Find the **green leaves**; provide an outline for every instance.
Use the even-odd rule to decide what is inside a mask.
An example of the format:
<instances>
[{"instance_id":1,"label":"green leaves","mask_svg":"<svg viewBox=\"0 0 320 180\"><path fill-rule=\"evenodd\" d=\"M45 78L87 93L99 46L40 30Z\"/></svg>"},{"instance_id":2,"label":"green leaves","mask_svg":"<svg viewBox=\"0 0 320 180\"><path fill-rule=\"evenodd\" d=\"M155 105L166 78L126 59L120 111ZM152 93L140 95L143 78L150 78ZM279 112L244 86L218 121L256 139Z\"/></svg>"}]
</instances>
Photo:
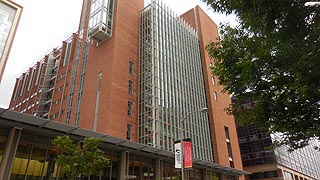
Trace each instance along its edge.
<instances>
[{"instance_id":1,"label":"green leaves","mask_svg":"<svg viewBox=\"0 0 320 180\"><path fill-rule=\"evenodd\" d=\"M94 175L98 174L100 169L108 167L110 163L108 159L104 156L104 152L98 148L100 143L101 143L101 139L97 138L85 138L82 144L81 143L77 145L67 136L58 136L51 142L55 145L61 150L61 154L57 158L57 162L59 166L63 167L68 178L69 179L76 179L82 175L87 176Z\"/></svg>"},{"instance_id":2,"label":"green leaves","mask_svg":"<svg viewBox=\"0 0 320 180\"><path fill-rule=\"evenodd\" d=\"M206 48L209 56L215 60L215 64L212 68L212 72L219 77L219 83L224 86L224 90L233 94L236 99L227 110L233 114L241 121L245 123L256 123L275 132L282 134L281 143L289 145L293 149L305 146L311 138L320 136L320 47L320 6L305 6L305 1L283 0L279 1L259 0L246 1L232 0L225 1L215 0L203 0L217 12L237 14L240 24L234 28L224 24L220 28L220 43L210 43ZM254 108L244 108L243 104L248 103L249 99L253 104Z\"/></svg>"}]
</instances>

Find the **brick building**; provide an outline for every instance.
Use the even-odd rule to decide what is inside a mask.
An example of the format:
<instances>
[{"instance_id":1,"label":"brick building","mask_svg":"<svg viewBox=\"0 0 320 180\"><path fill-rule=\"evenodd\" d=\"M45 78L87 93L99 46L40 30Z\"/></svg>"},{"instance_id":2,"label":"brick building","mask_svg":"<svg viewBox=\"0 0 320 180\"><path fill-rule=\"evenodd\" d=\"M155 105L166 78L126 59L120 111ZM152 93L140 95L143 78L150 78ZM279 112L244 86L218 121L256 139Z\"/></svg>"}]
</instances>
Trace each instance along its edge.
<instances>
[{"instance_id":1,"label":"brick building","mask_svg":"<svg viewBox=\"0 0 320 180\"><path fill-rule=\"evenodd\" d=\"M135 142L135 150L150 148L154 148L163 155L148 158L153 168L153 176L149 172L148 179L167 178L177 176L179 172L174 171L173 162L174 142L180 139L178 132L182 131L183 137L192 139L193 158L196 165L193 171L186 171L186 179L208 179L212 175L218 176L222 179L234 179L246 173L242 169L242 165L235 122L232 116L226 115L224 108L231 102L229 94L221 93L222 87L218 85L218 78L211 75L210 68L213 63L205 52L205 45L210 41L215 41L218 35L216 25L198 6L190 10L179 17L160 2L153 2L145 8L142 0L135 0L129 3L124 0L84 0L78 32L73 34L68 40L64 41L61 47L54 50L17 79L10 103L10 109L19 112L41 117L53 122L109 136L120 139L124 142ZM110 149L119 154L119 176L114 178L124 179L132 174L139 179L146 175L141 165L140 173L131 171L137 168L132 162L142 157L127 149L123 151ZM208 108L208 113L204 114L197 111L204 108ZM183 126L178 126L183 120Z\"/></svg>"}]
</instances>

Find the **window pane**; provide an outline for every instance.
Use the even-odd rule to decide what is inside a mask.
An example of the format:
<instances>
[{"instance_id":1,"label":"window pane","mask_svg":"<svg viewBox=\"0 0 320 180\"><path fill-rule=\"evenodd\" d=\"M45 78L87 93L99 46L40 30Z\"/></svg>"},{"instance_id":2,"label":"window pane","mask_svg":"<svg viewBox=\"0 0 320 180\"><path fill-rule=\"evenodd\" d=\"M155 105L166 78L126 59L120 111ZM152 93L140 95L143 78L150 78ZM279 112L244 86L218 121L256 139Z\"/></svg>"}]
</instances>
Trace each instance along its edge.
<instances>
[{"instance_id":1,"label":"window pane","mask_svg":"<svg viewBox=\"0 0 320 180\"><path fill-rule=\"evenodd\" d=\"M229 132L228 127L225 126L225 133L226 139L230 140Z\"/></svg>"},{"instance_id":2,"label":"window pane","mask_svg":"<svg viewBox=\"0 0 320 180\"><path fill-rule=\"evenodd\" d=\"M132 74L133 74L134 66L134 64L131 60L129 63L129 73Z\"/></svg>"},{"instance_id":3,"label":"window pane","mask_svg":"<svg viewBox=\"0 0 320 180\"><path fill-rule=\"evenodd\" d=\"M215 85L215 79L212 75L212 84Z\"/></svg>"},{"instance_id":4,"label":"window pane","mask_svg":"<svg viewBox=\"0 0 320 180\"><path fill-rule=\"evenodd\" d=\"M214 92L213 96L214 94L214 100L217 101L218 99L217 92Z\"/></svg>"},{"instance_id":5,"label":"window pane","mask_svg":"<svg viewBox=\"0 0 320 180\"><path fill-rule=\"evenodd\" d=\"M128 114L127 112L128 116L130 116L132 115L132 102L130 101L128 101Z\"/></svg>"},{"instance_id":6,"label":"window pane","mask_svg":"<svg viewBox=\"0 0 320 180\"><path fill-rule=\"evenodd\" d=\"M131 124L127 124L127 139L130 140L131 139L131 135L132 125Z\"/></svg>"},{"instance_id":7,"label":"window pane","mask_svg":"<svg viewBox=\"0 0 320 180\"><path fill-rule=\"evenodd\" d=\"M131 96L133 93L133 81L129 80L128 87L128 92Z\"/></svg>"}]
</instances>

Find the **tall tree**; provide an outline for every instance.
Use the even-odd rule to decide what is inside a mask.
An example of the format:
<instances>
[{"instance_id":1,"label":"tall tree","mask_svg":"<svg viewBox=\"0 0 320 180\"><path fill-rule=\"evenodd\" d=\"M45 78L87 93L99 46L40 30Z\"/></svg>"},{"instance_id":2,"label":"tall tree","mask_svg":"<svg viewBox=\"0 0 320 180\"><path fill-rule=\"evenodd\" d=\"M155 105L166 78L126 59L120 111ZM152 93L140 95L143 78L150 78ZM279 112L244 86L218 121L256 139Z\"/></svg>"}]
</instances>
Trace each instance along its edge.
<instances>
[{"instance_id":1,"label":"tall tree","mask_svg":"<svg viewBox=\"0 0 320 180\"><path fill-rule=\"evenodd\" d=\"M51 142L55 145L61 150L61 154L57 158L57 164L64 168L67 178L71 180L77 179L81 179L85 177L89 177L92 175L96 175L99 173L100 169L108 167L110 162L104 155L103 151L99 149L99 144L101 143L101 139L97 138L85 138L81 146L74 143L69 137L70 136L58 136Z\"/></svg>"},{"instance_id":2,"label":"tall tree","mask_svg":"<svg viewBox=\"0 0 320 180\"><path fill-rule=\"evenodd\" d=\"M215 59L215 64L212 68L212 72L219 77L220 84L224 86L224 90L233 94L236 99L227 109L232 113L237 116L240 121L246 123L256 123L275 132L280 132L281 136L280 143L289 145L293 149L303 147L308 144L309 140L320 136L320 6L317 1L313 4L306 0L202 0L216 12L236 15L239 22L238 26L221 25L220 36L220 41L211 43L206 47L211 58ZM244 108L243 102L253 98L254 108Z\"/></svg>"}]
</instances>

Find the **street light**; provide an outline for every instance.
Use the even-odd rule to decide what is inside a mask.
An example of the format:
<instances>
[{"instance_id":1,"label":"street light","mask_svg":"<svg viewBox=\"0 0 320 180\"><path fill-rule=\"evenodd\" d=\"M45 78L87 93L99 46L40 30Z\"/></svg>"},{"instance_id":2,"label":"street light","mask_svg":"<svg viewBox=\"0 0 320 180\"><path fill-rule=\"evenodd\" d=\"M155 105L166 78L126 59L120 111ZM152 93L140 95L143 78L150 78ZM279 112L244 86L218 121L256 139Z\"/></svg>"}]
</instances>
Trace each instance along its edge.
<instances>
[{"instance_id":1,"label":"street light","mask_svg":"<svg viewBox=\"0 0 320 180\"><path fill-rule=\"evenodd\" d=\"M183 118L181 118L181 111L180 114L180 129L179 133L180 139L180 154L181 170L181 174L182 180L184 180L184 155L183 138L183 128L182 130L183 121L185 120L191 115L197 112L201 112L204 113L208 111L208 108L206 107L199 109L189 113L190 114L188 114Z\"/></svg>"}]
</instances>

